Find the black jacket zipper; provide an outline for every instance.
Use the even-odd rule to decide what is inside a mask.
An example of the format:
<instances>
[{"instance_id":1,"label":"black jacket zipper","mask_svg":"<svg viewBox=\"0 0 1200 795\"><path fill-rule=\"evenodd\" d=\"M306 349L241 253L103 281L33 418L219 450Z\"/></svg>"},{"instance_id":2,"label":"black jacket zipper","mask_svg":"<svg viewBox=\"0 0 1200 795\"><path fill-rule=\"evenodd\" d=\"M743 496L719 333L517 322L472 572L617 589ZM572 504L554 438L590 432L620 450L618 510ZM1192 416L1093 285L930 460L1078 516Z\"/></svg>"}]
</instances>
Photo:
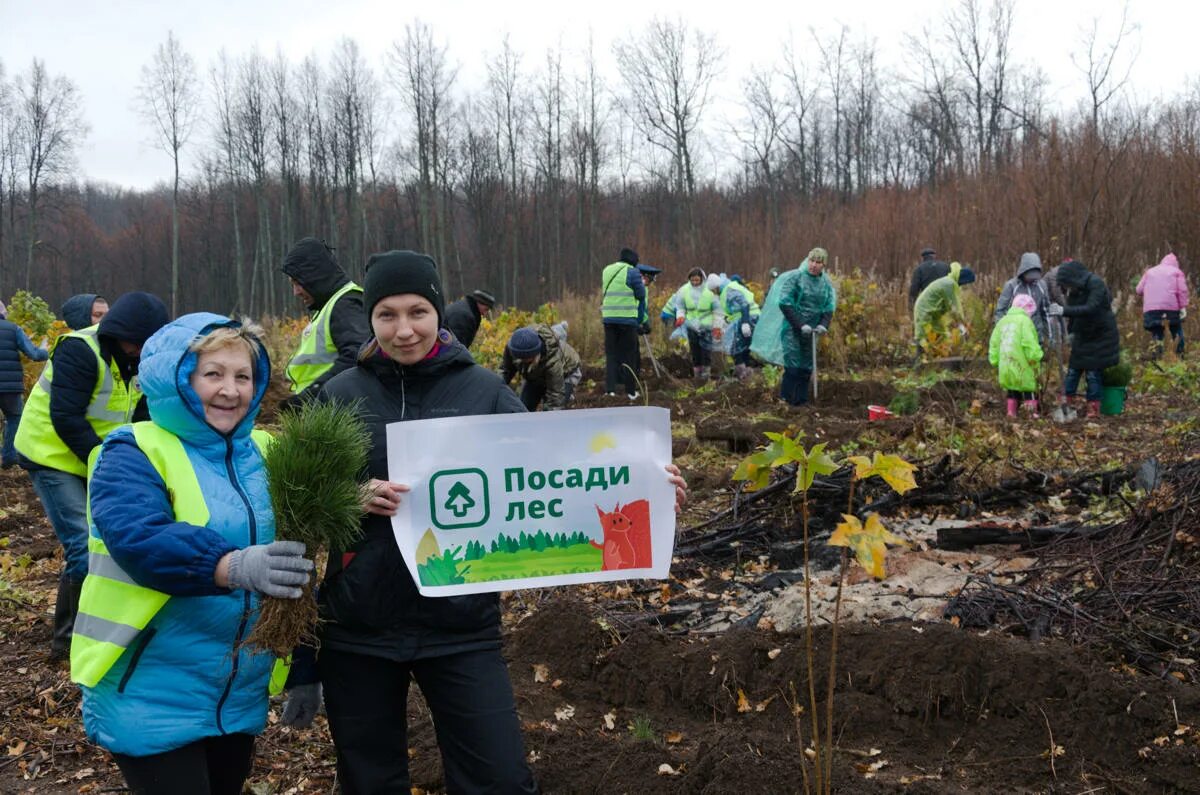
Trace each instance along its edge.
<instances>
[{"instance_id":1,"label":"black jacket zipper","mask_svg":"<svg viewBox=\"0 0 1200 795\"><path fill-rule=\"evenodd\" d=\"M243 611L232 647L232 665L230 675L216 707L216 724L219 732L225 733L221 717L222 709L228 698L239 669L240 648L251 611L252 596L248 589L243 595ZM233 462L233 440L227 439L227 450L225 458L226 467L229 479L245 506L249 525L249 545L257 544L256 518L252 506L237 477Z\"/></svg>"},{"instance_id":2,"label":"black jacket zipper","mask_svg":"<svg viewBox=\"0 0 1200 795\"><path fill-rule=\"evenodd\" d=\"M142 633L137 645L132 655L128 666L119 683L117 690L118 693L124 693L126 687L146 648L156 632L156 628L149 628Z\"/></svg>"}]
</instances>

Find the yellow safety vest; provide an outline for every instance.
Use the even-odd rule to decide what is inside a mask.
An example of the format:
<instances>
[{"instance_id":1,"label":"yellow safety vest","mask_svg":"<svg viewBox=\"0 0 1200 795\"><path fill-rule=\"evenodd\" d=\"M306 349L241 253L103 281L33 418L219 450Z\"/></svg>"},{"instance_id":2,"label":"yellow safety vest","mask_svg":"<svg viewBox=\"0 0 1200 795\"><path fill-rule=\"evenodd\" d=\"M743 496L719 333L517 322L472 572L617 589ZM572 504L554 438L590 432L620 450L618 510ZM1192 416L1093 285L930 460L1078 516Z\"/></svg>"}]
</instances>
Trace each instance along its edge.
<instances>
[{"instance_id":1,"label":"yellow safety vest","mask_svg":"<svg viewBox=\"0 0 1200 795\"><path fill-rule=\"evenodd\" d=\"M104 542L94 534L89 534L89 570L83 584L72 640L70 660L72 681L91 688L98 684L169 599L170 595L137 584L109 554ZM177 520L200 526L207 525L210 514L194 470L179 438L150 421L132 424L135 441L162 479L171 497ZM269 693L283 692L291 662L290 658L276 660L270 676ZM261 452L266 450L273 438L266 431L254 430L251 436ZM93 468L98 457L95 450L88 464ZM87 517L91 525L90 504Z\"/></svg>"},{"instance_id":2,"label":"yellow safety vest","mask_svg":"<svg viewBox=\"0 0 1200 795\"><path fill-rule=\"evenodd\" d=\"M87 473L87 466L63 441L54 429L50 416L50 393L54 366L52 357L31 391L15 439L15 446L22 455L39 465L84 477ZM107 364L101 355L98 337L98 324L57 338L55 348L63 338L72 337L82 339L94 353L97 364L97 378L90 401L85 412L86 419L101 439L117 427L129 423L141 394L135 382L127 385L121 377L116 362Z\"/></svg>"},{"instance_id":3,"label":"yellow safety vest","mask_svg":"<svg viewBox=\"0 0 1200 795\"><path fill-rule=\"evenodd\" d=\"M312 384L333 366L338 356L338 350L330 332L330 325L333 307L342 296L351 291L362 292L362 288L353 282L349 282L334 293L304 330L299 347L287 366L286 371L293 393L299 393Z\"/></svg>"},{"instance_id":4,"label":"yellow safety vest","mask_svg":"<svg viewBox=\"0 0 1200 795\"><path fill-rule=\"evenodd\" d=\"M753 291L749 288L737 282L731 281L726 287L722 297L722 301L726 316L729 317L732 313L729 307L728 292L731 290L739 292L744 296L749 306L749 313L752 318L759 317L762 312L755 298Z\"/></svg>"},{"instance_id":5,"label":"yellow safety vest","mask_svg":"<svg viewBox=\"0 0 1200 795\"><path fill-rule=\"evenodd\" d=\"M700 289L701 293L697 302L694 297L693 290L684 290L683 295L683 306L686 317L695 326L713 326L713 308L718 298L709 290L702 285Z\"/></svg>"},{"instance_id":6,"label":"yellow safety vest","mask_svg":"<svg viewBox=\"0 0 1200 795\"><path fill-rule=\"evenodd\" d=\"M622 261L607 265L602 273L602 303L601 312L603 320L614 319L631 319L636 322L639 317L639 303L633 289L626 282L628 269L633 267Z\"/></svg>"}]
</instances>

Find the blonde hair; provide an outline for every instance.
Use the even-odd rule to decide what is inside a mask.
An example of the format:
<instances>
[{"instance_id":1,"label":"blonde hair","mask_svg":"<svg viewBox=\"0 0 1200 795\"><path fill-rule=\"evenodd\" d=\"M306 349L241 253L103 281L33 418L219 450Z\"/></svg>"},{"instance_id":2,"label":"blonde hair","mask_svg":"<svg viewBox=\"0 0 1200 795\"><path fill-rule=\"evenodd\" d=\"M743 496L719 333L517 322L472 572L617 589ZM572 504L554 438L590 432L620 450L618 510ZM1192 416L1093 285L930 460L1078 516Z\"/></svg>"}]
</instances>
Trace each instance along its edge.
<instances>
[{"instance_id":1,"label":"blonde hair","mask_svg":"<svg viewBox=\"0 0 1200 795\"><path fill-rule=\"evenodd\" d=\"M205 335L196 338L189 346L189 351L198 354L210 352L240 345L249 355L252 365L256 370L263 349L262 338L264 332L262 327L247 318L242 318L240 326L224 326L217 328Z\"/></svg>"}]
</instances>

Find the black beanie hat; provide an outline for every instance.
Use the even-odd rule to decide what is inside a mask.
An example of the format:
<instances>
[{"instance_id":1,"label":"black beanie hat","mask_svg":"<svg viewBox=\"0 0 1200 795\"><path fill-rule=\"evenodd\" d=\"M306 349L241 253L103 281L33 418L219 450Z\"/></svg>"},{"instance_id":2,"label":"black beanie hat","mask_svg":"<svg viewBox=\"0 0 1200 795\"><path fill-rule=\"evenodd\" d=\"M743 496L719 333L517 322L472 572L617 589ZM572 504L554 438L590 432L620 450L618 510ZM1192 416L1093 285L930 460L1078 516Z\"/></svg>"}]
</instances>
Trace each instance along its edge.
<instances>
[{"instance_id":1,"label":"black beanie hat","mask_svg":"<svg viewBox=\"0 0 1200 795\"><path fill-rule=\"evenodd\" d=\"M638 254L633 250L629 248L622 248L620 253L619 260L624 262L632 266L636 266L638 264L639 260Z\"/></svg>"},{"instance_id":2,"label":"black beanie hat","mask_svg":"<svg viewBox=\"0 0 1200 795\"><path fill-rule=\"evenodd\" d=\"M372 255L367 262L363 290L363 299L368 319L372 316L374 306L382 299L392 295L415 294L425 298L435 307L440 327L443 317L444 301L437 267L433 259L426 254L405 250L393 250Z\"/></svg>"}]
</instances>

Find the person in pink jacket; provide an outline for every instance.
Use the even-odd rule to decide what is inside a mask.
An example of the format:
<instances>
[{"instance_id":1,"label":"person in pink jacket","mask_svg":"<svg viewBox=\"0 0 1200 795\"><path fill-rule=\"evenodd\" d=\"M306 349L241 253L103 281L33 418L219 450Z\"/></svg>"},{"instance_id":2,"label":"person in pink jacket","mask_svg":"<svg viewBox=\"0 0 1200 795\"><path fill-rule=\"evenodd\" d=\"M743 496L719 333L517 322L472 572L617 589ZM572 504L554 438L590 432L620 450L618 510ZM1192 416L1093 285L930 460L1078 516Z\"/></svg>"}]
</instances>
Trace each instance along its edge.
<instances>
[{"instance_id":1,"label":"person in pink jacket","mask_svg":"<svg viewBox=\"0 0 1200 795\"><path fill-rule=\"evenodd\" d=\"M1186 278L1174 253L1168 253L1159 264L1146 270L1136 289L1137 293L1143 296L1143 326L1152 336L1156 344L1155 358L1162 355L1164 343L1164 325L1168 326L1172 337L1176 344L1176 354L1184 354L1185 342L1182 327L1189 301L1189 291Z\"/></svg>"}]
</instances>

